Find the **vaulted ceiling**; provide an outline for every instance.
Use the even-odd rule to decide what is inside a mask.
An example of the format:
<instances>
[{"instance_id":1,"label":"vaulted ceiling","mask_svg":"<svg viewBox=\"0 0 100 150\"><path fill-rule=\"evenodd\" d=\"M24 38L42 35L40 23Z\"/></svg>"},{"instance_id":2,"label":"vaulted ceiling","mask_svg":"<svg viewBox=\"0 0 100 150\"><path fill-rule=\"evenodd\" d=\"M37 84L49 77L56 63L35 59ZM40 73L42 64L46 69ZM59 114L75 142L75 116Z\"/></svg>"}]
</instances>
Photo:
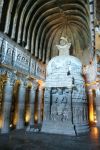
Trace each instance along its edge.
<instances>
[{"instance_id":1,"label":"vaulted ceiling","mask_svg":"<svg viewBox=\"0 0 100 150\"><path fill-rule=\"evenodd\" d=\"M73 55L77 54L77 49L83 50L87 48L89 46L90 40L90 32L89 11L89 0L4 0L4 2L2 8L1 22L0 26L0 30L5 33L12 39L20 45L26 49L33 55L44 62L48 61L49 59L55 55L57 55L57 51L54 44L58 44L61 36L66 36L66 34L72 43L73 51L72 50Z\"/></svg>"}]
</instances>

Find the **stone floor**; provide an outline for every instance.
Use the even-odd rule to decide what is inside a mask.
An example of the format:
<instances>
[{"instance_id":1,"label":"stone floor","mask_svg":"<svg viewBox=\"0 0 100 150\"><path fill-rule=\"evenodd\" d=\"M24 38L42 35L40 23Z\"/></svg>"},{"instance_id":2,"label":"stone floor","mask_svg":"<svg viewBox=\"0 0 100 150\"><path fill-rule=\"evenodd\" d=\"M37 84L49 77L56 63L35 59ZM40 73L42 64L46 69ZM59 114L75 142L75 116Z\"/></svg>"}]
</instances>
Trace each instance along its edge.
<instances>
[{"instance_id":1,"label":"stone floor","mask_svg":"<svg viewBox=\"0 0 100 150\"><path fill-rule=\"evenodd\" d=\"M17 131L13 131L9 134L5 135L0 135L0 150L100 150L100 129L93 127L90 132L88 134L75 137L72 137L64 135L58 135L38 133L27 133L23 130Z\"/></svg>"}]
</instances>

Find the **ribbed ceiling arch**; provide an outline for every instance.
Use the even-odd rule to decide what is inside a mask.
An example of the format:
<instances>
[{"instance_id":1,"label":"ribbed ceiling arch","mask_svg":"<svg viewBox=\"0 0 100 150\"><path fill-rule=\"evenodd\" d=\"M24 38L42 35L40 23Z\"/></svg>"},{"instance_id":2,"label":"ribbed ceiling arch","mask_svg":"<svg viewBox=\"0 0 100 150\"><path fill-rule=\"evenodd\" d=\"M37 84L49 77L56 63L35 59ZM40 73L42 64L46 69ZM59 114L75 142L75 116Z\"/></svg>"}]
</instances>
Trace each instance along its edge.
<instances>
[{"instance_id":1,"label":"ribbed ceiling arch","mask_svg":"<svg viewBox=\"0 0 100 150\"><path fill-rule=\"evenodd\" d=\"M49 61L50 58L57 54L56 50L54 49L56 44L60 43L59 42L60 37L63 33L63 36L68 36L68 37L72 43L72 47L74 48L73 53L75 55L77 55L77 47L79 48L78 49L82 50L86 49L89 45L91 40L90 36L90 32L89 11L89 0L37 0L1 0L4 1L2 9L2 14L1 19L0 30L4 32L5 33L16 42L22 46L26 49L33 55L44 62ZM77 40L79 44L79 47L77 46Z\"/></svg>"}]
</instances>

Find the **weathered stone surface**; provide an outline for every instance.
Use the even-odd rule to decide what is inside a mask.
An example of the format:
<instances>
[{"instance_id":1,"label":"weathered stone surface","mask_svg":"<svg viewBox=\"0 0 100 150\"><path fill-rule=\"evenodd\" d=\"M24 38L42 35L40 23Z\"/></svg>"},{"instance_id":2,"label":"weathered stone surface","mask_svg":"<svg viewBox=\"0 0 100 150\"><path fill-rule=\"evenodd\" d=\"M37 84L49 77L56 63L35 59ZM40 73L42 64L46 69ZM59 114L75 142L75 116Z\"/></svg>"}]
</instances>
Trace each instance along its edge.
<instances>
[{"instance_id":1,"label":"weathered stone surface","mask_svg":"<svg viewBox=\"0 0 100 150\"><path fill-rule=\"evenodd\" d=\"M37 77L42 78L40 79L45 79L45 65L41 64L43 63L37 62L36 63L36 72L35 72Z\"/></svg>"},{"instance_id":2,"label":"weathered stone surface","mask_svg":"<svg viewBox=\"0 0 100 150\"><path fill-rule=\"evenodd\" d=\"M15 57L14 68L15 66L18 70L19 71L26 73L29 73L30 57L31 56L26 55L28 54L24 52L19 50L20 49L16 48L15 53Z\"/></svg>"}]
</instances>

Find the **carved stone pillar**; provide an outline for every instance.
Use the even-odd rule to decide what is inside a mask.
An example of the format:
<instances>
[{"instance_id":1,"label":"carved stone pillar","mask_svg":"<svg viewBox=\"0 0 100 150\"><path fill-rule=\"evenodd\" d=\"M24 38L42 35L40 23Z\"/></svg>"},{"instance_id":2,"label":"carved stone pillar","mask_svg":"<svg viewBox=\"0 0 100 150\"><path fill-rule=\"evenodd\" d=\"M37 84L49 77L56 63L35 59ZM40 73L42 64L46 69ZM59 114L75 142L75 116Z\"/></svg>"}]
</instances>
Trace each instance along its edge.
<instances>
[{"instance_id":1,"label":"carved stone pillar","mask_svg":"<svg viewBox=\"0 0 100 150\"><path fill-rule=\"evenodd\" d=\"M34 126L34 105L36 93L36 87L32 87L30 91L30 117L29 126L32 127Z\"/></svg>"},{"instance_id":2,"label":"carved stone pillar","mask_svg":"<svg viewBox=\"0 0 100 150\"><path fill-rule=\"evenodd\" d=\"M43 88L41 87L39 87L38 94L38 124L41 124L42 122L42 114L40 113L42 113L41 109L43 96Z\"/></svg>"},{"instance_id":3,"label":"carved stone pillar","mask_svg":"<svg viewBox=\"0 0 100 150\"><path fill-rule=\"evenodd\" d=\"M44 120L49 120L50 118L50 102L51 92L51 88L46 88L44 94L44 119L42 120L46 121Z\"/></svg>"},{"instance_id":4,"label":"carved stone pillar","mask_svg":"<svg viewBox=\"0 0 100 150\"><path fill-rule=\"evenodd\" d=\"M100 91L99 88L96 92L96 113L97 125L98 126L100 127Z\"/></svg>"},{"instance_id":5,"label":"carved stone pillar","mask_svg":"<svg viewBox=\"0 0 100 150\"><path fill-rule=\"evenodd\" d=\"M24 115L25 103L25 99L26 87L25 82L22 82L19 87L18 100L18 118L17 127L15 128L19 129L23 129L24 127Z\"/></svg>"},{"instance_id":6,"label":"carved stone pillar","mask_svg":"<svg viewBox=\"0 0 100 150\"><path fill-rule=\"evenodd\" d=\"M93 123L94 119L94 105L93 107L94 100L93 93L91 89L88 91L89 101L89 119L90 123Z\"/></svg>"},{"instance_id":7,"label":"carved stone pillar","mask_svg":"<svg viewBox=\"0 0 100 150\"><path fill-rule=\"evenodd\" d=\"M70 120L73 125L73 108L72 95L72 88L69 88L68 91L69 91L68 96L68 101L70 108L69 106L70 118L71 116Z\"/></svg>"},{"instance_id":8,"label":"carved stone pillar","mask_svg":"<svg viewBox=\"0 0 100 150\"><path fill-rule=\"evenodd\" d=\"M14 82L13 78L9 77L8 78L4 85L4 97L3 112L3 122L1 130L1 133L8 133L10 129L9 126L10 128L10 115L12 100L13 92L13 88Z\"/></svg>"},{"instance_id":9,"label":"carved stone pillar","mask_svg":"<svg viewBox=\"0 0 100 150\"><path fill-rule=\"evenodd\" d=\"M50 118L50 108L51 94L51 88L45 88L44 95L44 113L43 117L42 130L41 128L42 132L47 132L49 127L48 122L49 124Z\"/></svg>"}]
</instances>

